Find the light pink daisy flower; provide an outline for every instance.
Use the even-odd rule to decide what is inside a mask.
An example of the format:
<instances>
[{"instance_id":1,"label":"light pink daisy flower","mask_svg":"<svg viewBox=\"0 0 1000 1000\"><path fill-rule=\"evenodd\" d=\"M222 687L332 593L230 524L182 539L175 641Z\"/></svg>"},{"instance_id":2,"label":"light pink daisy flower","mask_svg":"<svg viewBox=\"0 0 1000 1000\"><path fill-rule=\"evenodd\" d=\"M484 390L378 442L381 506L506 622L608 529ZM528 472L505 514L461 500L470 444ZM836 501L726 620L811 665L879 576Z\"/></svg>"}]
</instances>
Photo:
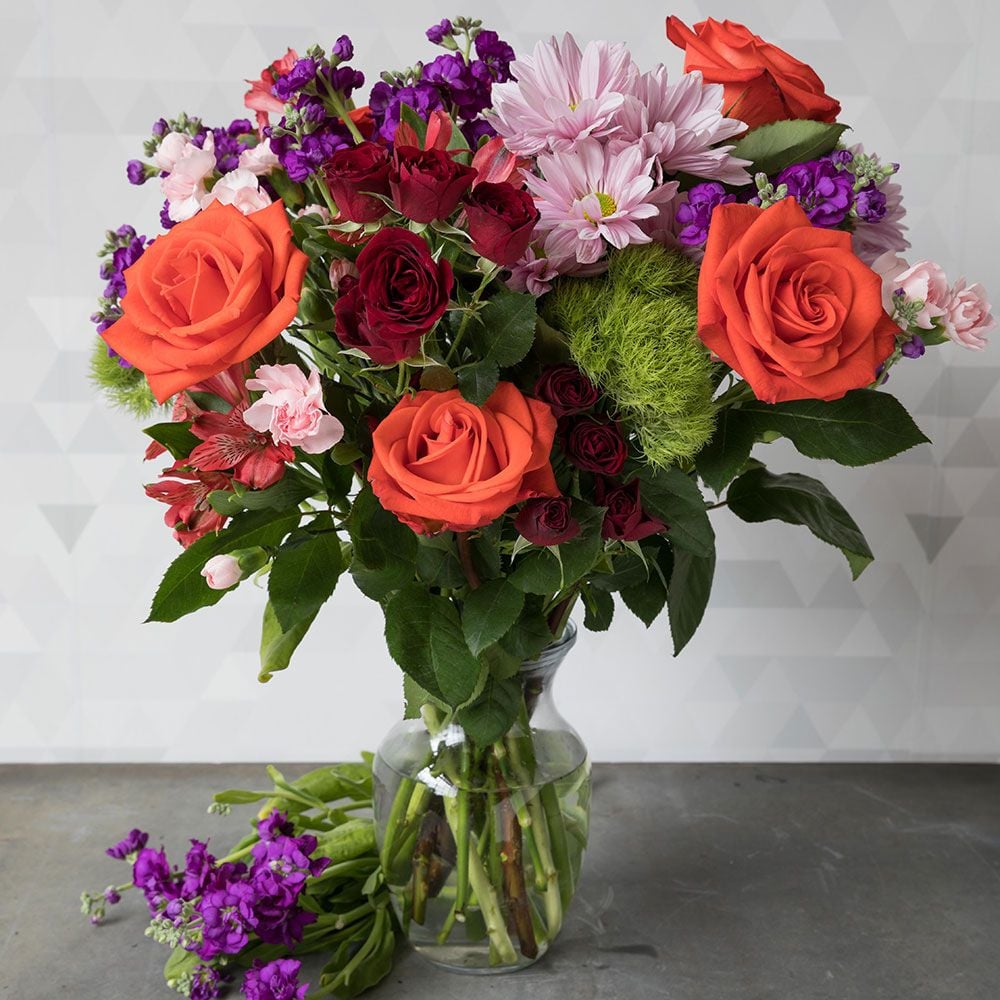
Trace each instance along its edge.
<instances>
[{"instance_id":1,"label":"light pink daisy flower","mask_svg":"<svg viewBox=\"0 0 1000 1000\"><path fill-rule=\"evenodd\" d=\"M624 44L592 41L582 53L571 33L567 33L560 43L555 37L537 44L531 56L517 60L511 66L513 81L494 85L492 92L493 110L486 115L511 152L520 155L534 155L546 149L563 152L573 151L582 139L605 137L617 128L615 117L635 83L639 71Z\"/></svg>"},{"instance_id":2,"label":"light pink daisy flower","mask_svg":"<svg viewBox=\"0 0 1000 1000\"><path fill-rule=\"evenodd\" d=\"M716 84L705 85L699 70L683 74L676 83L669 83L665 66L659 65L650 72L638 76L616 117L620 129L609 138L609 145L617 149L636 143L640 144L647 155L655 157L660 168L667 173L684 172L698 177L736 185L748 184L751 179L745 168L750 162L730 155L733 145L718 145L746 130L745 123L723 116L723 86Z\"/></svg>"},{"instance_id":3,"label":"light pink daisy flower","mask_svg":"<svg viewBox=\"0 0 1000 1000\"><path fill-rule=\"evenodd\" d=\"M537 230L545 236L546 253L554 259L571 258L581 264L593 264L604 255L607 244L619 249L631 244L650 243L651 238L638 223L656 216L676 192L678 184L673 181L655 188L651 171L654 162L636 145L614 153L594 138L578 142L572 154L542 154L536 162L544 177L526 176L526 183L535 198L540 214Z\"/></svg>"}]
</instances>

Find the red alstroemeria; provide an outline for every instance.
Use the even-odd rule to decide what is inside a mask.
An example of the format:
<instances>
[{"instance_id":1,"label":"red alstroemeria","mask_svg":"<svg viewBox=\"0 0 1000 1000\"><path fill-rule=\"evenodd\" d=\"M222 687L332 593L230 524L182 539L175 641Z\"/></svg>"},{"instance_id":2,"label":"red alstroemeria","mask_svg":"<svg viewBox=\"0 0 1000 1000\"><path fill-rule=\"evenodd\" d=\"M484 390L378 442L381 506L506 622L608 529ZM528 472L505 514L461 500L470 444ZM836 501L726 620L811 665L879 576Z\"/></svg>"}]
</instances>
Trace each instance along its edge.
<instances>
[{"instance_id":1,"label":"red alstroemeria","mask_svg":"<svg viewBox=\"0 0 1000 1000\"><path fill-rule=\"evenodd\" d=\"M191 428L193 434L204 442L192 451L186 462L199 471L206 472L232 470L232 479L256 489L262 489L272 485L283 477L286 463L294 461L294 450L286 444L275 444L270 434L256 432L244 422L243 415L247 407L247 402L241 402L225 414L208 411L204 412L193 421Z\"/></svg>"},{"instance_id":2,"label":"red alstroemeria","mask_svg":"<svg viewBox=\"0 0 1000 1000\"><path fill-rule=\"evenodd\" d=\"M256 80L245 80L252 88L245 94L244 101L247 108L256 112L258 130L269 124L269 112L282 113L284 107L283 102L273 95L272 89L277 79L288 74L299 58L295 50L289 48L283 57L262 70L260 78Z\"/></svg>"},{"instance_id":3,"label":"red alstroemeria","mask_svg":"<svg viewBox=\"0 0 1000 1000\"><path fill-rule=\"evenodd\" d=\"M477 150L472 160L472 165L479 173L472 185L474 189L479 183L500 183L509 181L516 186L522 185L521 172L531 167L531 160L524 158L520 158L506 149L502 137L496 136L485 143Z\"/></svg>"},{"instance_id":4,"label":"red alstroemeria","mask_svg":"<svg viewBox=\"0 0 1000 1000\"><path fill-rule=\"evenodd\" d=\"M145 493L151 498L169 505L163 521L172 529L175 539L186 548L203 536L222 529L228 517L215 511L208 502L209 493L220 490L232 492L233 485L229 476L216 472L204 472L185 467L183 458L173 466L164 470L159 481L145 486Z\"/></svg>"},{"instance_id":5,"label":"red alstroemeria","mask_svg":"<svg viewBox=\"0 0 1000 1000\"><path fill-rule=\"evenodd\" d=\"M421 143L414 128L407 121L401 121L397 127L394 140L395 146L410 146L426 150L431 149L447 150L453 134L454 124L449 115L440 109L436 109L429 114L424 141Z\"/></svg>"}]
</instances>

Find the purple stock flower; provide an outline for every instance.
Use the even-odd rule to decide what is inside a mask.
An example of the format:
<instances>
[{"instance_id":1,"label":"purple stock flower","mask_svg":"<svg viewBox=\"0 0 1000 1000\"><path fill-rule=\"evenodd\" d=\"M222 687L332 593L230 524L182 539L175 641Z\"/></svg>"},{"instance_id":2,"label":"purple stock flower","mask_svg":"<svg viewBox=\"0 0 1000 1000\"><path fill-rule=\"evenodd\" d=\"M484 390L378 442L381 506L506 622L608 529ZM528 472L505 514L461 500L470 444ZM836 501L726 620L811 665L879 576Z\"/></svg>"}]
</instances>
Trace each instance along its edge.
<instances>
[{"instance_id":1,"label":"purple stock flower","mask_svg":"<svg viewBox=\"0 0 1000 1000\"><path fill-rule=\"evenodd\" d=\"M169 123L162 117L153 123L151 130L152 135L157 138L161 138L170 131Z\"/></svg>"},{"instance_id":2,"label":"purple stock flower","mask_svg":"<svg viewBox=\"0 0 1000 1000\"><path fill-rule=\"evenodd\" d=\"M510 65L516 57L513 48L499 37L496 32L489 30L481 30L475 38L475 45L476 53L489 70L493 80L497 82L505 82L511 79L510 70Z\"/></svg>"},{"instance_id":3,"label":"purple stock flower","mask_svg":"<svg viewBox=\"0 0 1000 1000\"><path fill-rule=\"evenodd\" d=\"M844 166L849 166L853 159L853 154L850 150L844 149L832 151L829 155L830 159L835 165Z\"/></svg>"},{"instance_id":4,"label":"purple stock flower","mask_svg":"<svg viewBox=\"0 0 1000 1000\"><path fill-rule=\"evenodd\" d=\"M854 175L845 170L838 170L829 156L788 167L781 171L774 180L775 188L785 183L789 194L797 200L814 225L830 228L837 226L845 219L852 203Z\"/></svg>"},{"instance_id":5,"label":"purple stock flower","mask_svg":"<svg viewBox=\"0 0 1000 1000\"><path fill-rule=\"evenodd\" d=\"M426 80L411 86L394 86L381 82L375 85L370 93L369 106L381 136L388 142L392 142L400 120L400 107L405 104L415 111L420 118L427 120L433 110L444 108L444 100L438 87Z\"/></svg>"},{"instance_id":6,"label":"purple stock flower","mask_svg":"<svg viewBox=\"0 0 1000 1000\"><path fill-rule=\"evenodd\" d=\"M286 812L276 810L269 813L267 817L258 822L258 832L262 841L272 841L277 839L281 836L290 836L294 831L293 825L289 820Z\"/></svg>"},{"instance_id":7,"label":"purple stock flower","mask_svg":"<svg viewBox=\"0 0 1000 1000\"><path fill-rule=\"evenodd\" d=\"M346 35L342 35L337 39L332 48L331 53L335 58L342 62L346 62L352 59L354 55L354 48L352 40Z\"/></svg>"},{"instance_id":8,"label":"purple stock flower","mask_svg":"<svg viewBox=\"0 0 1000 1000\"><path fill-rule=\"evenodd\" d=\"M483 138L490 139L497 135L496 131L490 123L484 118L478 118L473 120L461 123L460 129L472 150L477 150Z\"/></svg>"},{"instance_id":9,"label":"purple stock flower","mask_svg":"<svg viewBox=\"0 0 1000 1000\"><path fill-rule=\"evenodd\" d=\"M115 887L109 886L103 893L104 900L110 905L115 905L121 901L121 896Z\"/></svg>"},{"instance_id":10,"label":"purple stock flower","mask_svg":"<svg viewBox=\"0 0 1000 1000\"><path fill-rule=\"evenodd\" d=\"M132 829L123 839L105 851L107 856L120 860L124 860L131 854L136 853L144 848L148 842L149 834L138 829Z\"/></svg>"},{"instance_id":11,"label":"purple stock flower","mask_svg":"<svg viewBox=\"0 0 1000 1000\"><path fill-rule=\"evenodd\" d=\"M192 838L190 848L187 852L181 890L182 896L188 900L202 894L212 879L215 872L215 859L207 850L207 844Z\"/></svg>"},{"instance_id":12,"label":"purple stock flower","mask_svg":"<svg viewBox=\"0 0 1000 1000\"><path fill-rule=\"evenodd\" d=\"M191 988L189 995L190 1000L213 1000L220 996L224 980L219 971L211 965L199 964L193 972Z\"/></svg>"},{"instance_id":13,"label":"purple stock flower","mask_svg":"<svg viewBox=\"0 0 1000 1000\"><path fill-rule=\"evenodd\" d=\"M342 94L345 99L350 98L354 90L364 87L365 77L362 72L349 66L328 67L325 71L320 71L329 82L333 90Z\"/></svg>"},{"instance_id":14,"label":"purple stock flower","mask_svg":"<svg viewBox=\"0 0 1000 1000\"><path fill-rule=\"evenodd\" d=\"M170 204L168 200L165 200L161 209L159 219L160 219L161 227L165 230L171 229L176 223L169 217L169 210Z\"/></svg>"},{"instance_id":15,"label":"purple stock flower","mask_svg":"<svg viewBox=\"0 0 1000 1000\"><path fill-rule=\"evenodd\" d=\"M926 350L924 342L919 335L914 334L908 341L901 346L900 351L903 356L911 359L915 359L923 356Z\"/></svg>"},{"instance_id":16,"label":"purple stock flower","mask_svg":"<svg viewBox=\"0 0 1000 1000\"><path fill-rule=\"evenodd\" d=\"M309 987L308 983L300 985L298 977L302 962L292 959L279 959L266 964L257 958L245 975L242 986L242 991L248 1000L304 1000Z\"/></svg>"},{"instance_id":17,"label":"purple stock flower","mask_svg":"<svg viewBox=\"0 0 1000 1000\"><path fill-rule=\"evenodd\" d=\"M258 918L257 933L263 941L292 948L300 941L305 927L315 921L317 915L297 908L297 902L308 878L321 874L330 863L328 858L310 859L309 855L316 849L317 839L310 834L297 838L280 835L274 839L259 842L251 849L254 861L250 876L257 898L255 912Z\"/></svg>"},{"instance_id":18,"label":"purple stock flower","mask_svg":"<svg viewBox=\"0 0 1000 1000\"><path fill-rule=\"evenodd\" d=\"M237 954L246 946L250 933L257 927L257 918L253 909L258 895L253 885L245 882L231 882L228 886L208 891L202 898L197 907L202 917L203 941L197 952L203 959L211 959L220 954Z\"/></svg>"},{"instance_id":19,"label":"purple stock flower","mask_svg":"<svg viewBox=\"0 0 1000 1000\"><path fill-rule=\"evenodd\" d=\"M461 117L468 119L474 118L490 104L493 77L486 64L479 60L467 65L462 55L456 54L441 54L423 67L423 80L435 84L443 94L455 104Z\"/></svg>"},{"instance_id":20,"label":"purple stock flower","mask_svg":"<svg viewBox=\"0 0 1000 1000\"><path fill-rule=\"evenodd\" d=\"M151 913L155 915L163 905L171 900L178 898L179 892L164 851L157 851L150 848L143 848L137 855L133 868L133 882L144 894Z\"/></svg>"},{"instance_id":21,"label":"purple stock flower","mask_svg":"<svg viewBox=\"0 0 1000 1000\"><path fill-rule=\"evenodd\" d=\"M704 244L707 239L712 214L716 205L727 204L736 201L736 196L727 192L721 183L709 182L695 185L688 193L688 200L677 208L675 219L680 228L678 238L683 245L698 246Z\"/></svg>"},{"instance_id":22,"label":"purple stock flower","mask_svg":"<svg viewBox=\"0 0 1000 1000\"><path fill-rule=\"evenodd\" d=\"M317 64L312 58L306 57L297 61L288 74L277 79L272 88L272 94L283 102L288 102L293 95L313 80L316 74Z\"/></svg>"},{"instance_id":23,"label":"purple stock flower","mask_svg":"<svg viewBox=\"0 0 1000 1000\"><path fill-rule=\"evenodd\" d=\"M126 168L126 173L129 183L133 185L142 185L147 180L147 176L145 166L141 160L133 159L128 161Z\"/></svg>"},{"instance_id":24,"label":"purple stock flower","mask_svg":"<svg viewBox=\"0 0 1000 1000\"><path fill-rule=\"evenodd\" d=\"M441 44L446 37L452 37L454 30L452 23L449 19L445 18L437 24L432 26L426 30L426 36L429 41L434 44Z\"/></svg>"},{"instance_id":25,"label":"purple stock flower","mask_svg":"<svg viewBox=\"0 0 1000 1000\"><path fill-rule=\"evenodd\" d=\"M887 201L885 193L873 185L869 185L857 194L855 202L855 209L859 218L870 223L877 223L885 217L887 210Z\"/></svg>"}]
</instances>

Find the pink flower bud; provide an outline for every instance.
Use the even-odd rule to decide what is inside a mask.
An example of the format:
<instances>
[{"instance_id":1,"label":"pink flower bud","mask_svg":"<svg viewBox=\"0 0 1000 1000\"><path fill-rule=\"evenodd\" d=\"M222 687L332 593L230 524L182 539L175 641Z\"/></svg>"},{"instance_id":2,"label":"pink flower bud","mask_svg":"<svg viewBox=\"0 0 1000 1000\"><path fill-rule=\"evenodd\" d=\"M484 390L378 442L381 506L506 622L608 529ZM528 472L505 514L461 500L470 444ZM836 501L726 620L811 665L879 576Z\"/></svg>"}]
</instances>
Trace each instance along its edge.
<instances>
[{"instance_id":1,"label":"pink flower bud","mask_svg":"<svg viewBox=\"0 0 1000 1000\"><path fill-rule=\"evenodd\" d=\"M944 326L949 337L956 343L973 350L981 350L987 345L986 332L995 327L995 320L991 313L991 308L983 285L976 283L968 287L964 278L960 278L951 290L945 307Z\"/></svg>"},{"instance_id":2,"label":"pink flower bud","mask_svg":"<svg viewBox=\"0 0 1000 1000\"><path fill-rule=\"evenodd\" d=\"M208 560L203 567L201 574L205 579L209 588L216 590L225 590L237 584L241 579L243 574L238 559L232 555L224 554L215 556Z\"/></svg>"},{"instance_id":3,"label":"pink flower bud","mask_svg":"<svg viewBox=\"0 0 1000 1000\"><path fill-rule=\"evenodd\" d=\"M330 264L329 275L332 291L337 292L343 278L347 276L357 277L359 272L353 261L339 258L335 258Z\"/></svg>"}]
</instances>

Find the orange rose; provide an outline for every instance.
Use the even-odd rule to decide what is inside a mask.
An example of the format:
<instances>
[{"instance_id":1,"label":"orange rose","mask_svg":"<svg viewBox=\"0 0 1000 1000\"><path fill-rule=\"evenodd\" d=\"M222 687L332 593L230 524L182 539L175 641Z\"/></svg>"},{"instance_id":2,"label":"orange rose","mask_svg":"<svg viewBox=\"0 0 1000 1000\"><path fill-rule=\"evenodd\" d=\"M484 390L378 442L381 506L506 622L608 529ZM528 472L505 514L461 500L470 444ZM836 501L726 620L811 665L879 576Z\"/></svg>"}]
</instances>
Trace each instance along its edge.
<instances>
[{"instance_id":1,"label":"orange rose","mask_svg":"<svg viewBox=\"0 0 1000 1000\"><path fill-rule=\"evenodd\" d=\"M284 205L278 201L245 217L233 206L216 203L158 238L135 264L123 272L128 290L122 301L123 316L102 334L112 349L144 373L159 402L253 355L283 332L296 313L308 257L294 245Z\"/></svg>"},{"instance_id":2,"label":"orange rose","mask_svg":"<svg viewBox=\"0 0 1000 1000\"><path fill-rule=\"evenodd\" d=\"M822 81L808 65L796 59L777 46L766 42L739 23L711 19L695 24L693 31L674 15L667 18L667 38L685 51L684 72L700 70L706 83L724 84L724 106L728 116L742 121L752 128L763 124L786 119L810 119L828 123L835 121L841 109L839 102L827 95Z\"/></svg>"},{"instance_id":3,"label":"orange rose","mask_svg":"<svg viewBox=\"0 0 1000 1000\"><path fill-rule=\"evenodd\" d=\"M698 333L704 344L749 383L758 399L770 403L804 398L837 399L850 390L872 384L878 367L893 351L897 329L883 308L881 279L852 253L850 233L815 227L794 199L788 198L766 209L740 204L719 205L713 213L698 285Z\"/></svg>"},{"instance_id":4,"label":"orange rose","mask_svg":"<svg viewBox=\"0 0 1000 1000\"><path fill-rule=\"evenodd\" d=\"M513 505L528 498L560 495L549 460L557 422L547 404L524 396L512 383L501 382L482 408L464 400L457 389L442 392L422 391L402 399L373 432L374 453L367 476L382 505L419 534L430 534L445 530L466 531L489 524Z\"/></svg>"}]
</instances>

